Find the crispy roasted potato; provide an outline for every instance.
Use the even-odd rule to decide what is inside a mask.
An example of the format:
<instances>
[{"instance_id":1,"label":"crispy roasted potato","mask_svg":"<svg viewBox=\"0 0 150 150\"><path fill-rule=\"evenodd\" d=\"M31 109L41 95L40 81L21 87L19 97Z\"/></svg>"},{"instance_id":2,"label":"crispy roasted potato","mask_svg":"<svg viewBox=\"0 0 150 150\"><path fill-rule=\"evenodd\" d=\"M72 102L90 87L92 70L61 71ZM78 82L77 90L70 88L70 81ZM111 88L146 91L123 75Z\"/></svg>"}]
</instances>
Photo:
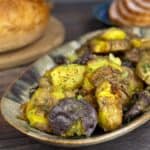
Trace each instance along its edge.
<instances>
[{"instance_id":1,"label":"crispy roasted potato","mask_svg":"<svg viewBox=\"0 0 150 150\"><path fill-rule=\"evenodd\" d=\"M105 80L109 81L112 85L117 93L120 95L122 104L124 106L128 105L130 103L130 99L134 93L139 92L143 87L143 85L141 81L139 80L131 69L126 67L122 67L121 66L122 70L118 70L112 67L108 66L104 66L104 67L99 68L92 74L90 79L88 80L92 83L91 84L97 87L98 86Z\"/></svg>"},{"instance_id":2,"label":"crispy roasted potato","mask_svg":"<svg viewBox=\"0 0 150 150\"><path fill-rule=\"evenodd\" d=\"M39 129L43 131L50 132L51 130L50 126L48 122L47 116L46 114L50 106L51 107L53 104L53 102L51 98L50 99L50 94L48 89L44 88L40 88L38 89L37 89L31 98L26 105L24 113L25 117L31 126L35 128Z\"/></svg>"},{"instance_id":3,"label":"crispy roasted potato","mask_svg":"<svg viewBox=\"0 0 150 150\"><path fill-rule=\"evenodd\" d=\"M86 72L84 79L82 87L84 91L85 90L86 92L90 92L93 91L95 87L94 86L91 82L90 80L92 73L93 72L88 72L87 74Z\"/></svg>"},{"instance_id":4,"label":"crispy roasted potato","mask_svg":"<svg viewBox=\"0 0 150 150\"><path fill-rule=\"evenodd\" d=\"M123 67L125 73L126 71L128 75L126 79L126 83L128 84L128 89L127 87L128 94L130 97L131 98L134 93L140 92L143 88L143 82L140 80L132 69L128 67Z\"/></svg>"},{"instance_id":5,"label":"crispy roasted potato","mask_svg":"<svg viewBox=\"0 0 150 150\"><path fill-rule=\"evenodd\" d=\"M94 86L92 82L91 81L92 76L94 72L95 71L99 68L106 66L111 66L109 67L116 68L118 70L122 70L121 66L121 62L120 59L117 58L112 55L108 56L110 57L99 57L89 61L88 62L86 66L86 72L83 83L82 87L85 91L90 92L94 89Z\"/></svg>"},{"instance_id":6,"label":"crispy roasted potato","mask_svg":"<svg viewBox=\"0 0 150 150\"><path fill-rule=\"evenodd\" d=\"M146 111L150 110L150 91L147 89L143 91L139 93L138 92L138 97L135 104L133 104L133 106L128 110L130 111L126 112L125 117L126 120L129 120L134 118L140 114Z\"/></svg>"},{"instance_id":7,"label":"crispy roasted potato","mask_svg":"<svg viewBox=\"0 0 150 150\"><path fill-rule=\"evenodd\" d=\"M133 38L133 40L132 38L130 42L133 48L141 48L142 46L142 40L139 38Z\"/></svg>"},{"instance_id":8,"label":"crispy roasted potato","mask_svg":"<svg viewBox=\"0 0 150 150\"><path fill-rule=\"evenodd\" d=\"M47 117L46 111L43 109L41 108L43 107L33 107L29 109L27 105L26 116L28 120L30 125L35 128L42 130L42 131L51 132L51 128L49 123Z\"/></svg>"},{"instance_id":9,"label":"crispy roasted potato","mask_svg":"<svg viewBox=\"0 0 150 150\"><path fill-rule=\"evenodd\" d=\"M99 108L98 113L98 120L100 127L101 127L105 130L103 131L112 131L118 128L122 125L122 115L123 117L122 109L122 105L120 99L120 97L116 94L118 93L113 93L112 85L106 80L98 86L96 90L96 96Z\"/></svg>"},{"instance_id":10,"label":"crispy roasted potato","mask_svg":"<svg viewBox=\"0 0 150 150\"><path fill-rule=\"evenodd\" d=\"M86 70L89 72L93 72L97 69L101 67L108 66L115 68L119 70L122 70L120 66L121 66L121 60L118 58L111 55L108 57L99 57L89 61L88 62L86 66Z\"/></svg>"},{"instance_id":11,"label":"crispy roasted potato","mask_svg":"<svg viewBox=\"0 0 150 150\"><path fill-rule=\"evenodd\" d=\"M59 88L62 88L64 90L73 90L81 86L83 81L85 70L85 66L76 64L70 64L66 65L61 65L57 67L56 67L52 70L50 72L48 76L51 82L52 86Z\"/></svg>"},{"instance_id":12,"label":"crispy roasted potato","mask_svg":"<svg viewBox=\"0 0 150 150\"><path fill-rule=\"evenodd\" d=\"M137 63L139 61L140 57L140 49L134 48L132 48L132 49L125 52L124 57L125 60L128 60L134 63Z\"/></svg>"},{"instance_id":13,"label":"crispy roasted potato","mask_svg":"<svg viewBox=\"0 0 150 150\"><path fill-rule=\"evenodd\" d=\"M127 35L125 31L121 29L117 28L111 28L105 31L104 32L101 36L102 39L107 40L123 40L127 38Z\"/></svg>"},{"instance_id":14,"label":"crispy roasted potato","mask_svg":"<svg viewBox=\"0 0 150 150\"><path fill-rule=\"evenodd\" d=\"M59 103L59 104L52 108L52 109L49 113L49 121L52 126L52 128L53 132L57 135L66 136L64 137L76 136L74 135L80 136L82 135L89 136L92 134L97 124L97 115L95 109L88 103L84 100L79 100L72 98L67 98L63 100Z\"/></svg>"},{"instance_id":15,"label":"crispy roasted potato","mask_svg":"<svg viewBox=\"0 0 150 150\"><path fill-rule=\"evenodd\" d=\"M60 89L62 88L51 87L50 94L51 99L56 102L54 103L57 104L57 102L65 97L65 93L64 90Z\"/></svg>"},{"instance_id":16,"label":"crispy roasted potato","mask_svg":"<svg viewBox=\"0 0 150 150\"><path fill-rule=\"evenodd\" d=\"M144 81L145 81L146 84L150 85L150 51L148 50L144 52L143 53L137 65L136 70L138 76Z\"/></svg>"},{"instance_id":17,"label":"crispy roasted potato","mask_svg":"<svg viewBox=\"0 0 150 150\"><path fill-rule=\"evenodd\" d=\"M33 105L40 106L44 105L49 107L51 104L50 92L49 89L43 88L38 88L32 96L30 100L29 99L29 103L31 103Z\"/></svg>"},{"instance_id":18,"label":"crispy roasted potato","mask_svg":"<svg viewBox=\"0 0 150 150\"><path fill-rule=\"evenodd\" d=\"M87 94L83 96L83 99L89 103L97 110L98 110L98 106L96 98L94 94Z\"/></svg>"},{"instance_id":19,"label":"crispy roasted potato","mask_svg":"<svg viewBox=\"0 0 150 150\"><path fill-rule=\"evenodd\" d=\"M95 38L96 39L91 39L93 40L89 41L89 46L91 49L93 53L106 53L113 52L122 51L126 51L130 49L131 47L131 46L128 40L118 40L106 41L101 39Z\"/></svg>"}]
</instances>

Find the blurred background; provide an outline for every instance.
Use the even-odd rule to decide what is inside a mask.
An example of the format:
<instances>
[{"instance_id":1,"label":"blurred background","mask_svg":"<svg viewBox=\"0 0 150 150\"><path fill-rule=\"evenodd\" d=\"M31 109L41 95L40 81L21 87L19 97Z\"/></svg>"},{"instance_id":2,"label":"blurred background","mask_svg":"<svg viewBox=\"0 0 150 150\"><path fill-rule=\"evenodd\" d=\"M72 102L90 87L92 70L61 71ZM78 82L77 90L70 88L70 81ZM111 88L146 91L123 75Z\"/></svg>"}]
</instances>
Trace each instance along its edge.
<instances>
[{"instance_id":1,"label":"blurred background","mask_svg":"<svg viewBox=\"0 0 150 150\"><path fill-rule=\"evenodd\" d=\"M106 27L105 25L96 20L94 16L93 15L93 10L95 6L101 2L103 1L101 0L50 0L52 1L54 5L53 14L62 21L65 27L66 32L66 36L65 41L72 40L87 32L89 32L97 29Z\"/></svg>"}]
</instances>

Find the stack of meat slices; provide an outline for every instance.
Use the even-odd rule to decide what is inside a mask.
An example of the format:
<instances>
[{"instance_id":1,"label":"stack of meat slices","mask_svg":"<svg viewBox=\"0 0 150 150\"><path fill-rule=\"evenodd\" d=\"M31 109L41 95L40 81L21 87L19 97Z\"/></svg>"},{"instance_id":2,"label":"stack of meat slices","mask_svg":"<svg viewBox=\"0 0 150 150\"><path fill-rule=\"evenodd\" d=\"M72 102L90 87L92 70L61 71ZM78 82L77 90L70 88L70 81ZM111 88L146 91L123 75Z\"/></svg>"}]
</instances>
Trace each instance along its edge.
<instances>
[{"instance_id":1,"label":"stack of meat slices","mask_svg":"<svg viewBox=\"0 0 150 150\"><path fill-rule=\"evenodd\" d=\"M119 25L130 26L135 26L146 27L150 26L150 0L114 0L109 10L109 14L112 21L117 24Z\"/></svg>"}]
</instances>

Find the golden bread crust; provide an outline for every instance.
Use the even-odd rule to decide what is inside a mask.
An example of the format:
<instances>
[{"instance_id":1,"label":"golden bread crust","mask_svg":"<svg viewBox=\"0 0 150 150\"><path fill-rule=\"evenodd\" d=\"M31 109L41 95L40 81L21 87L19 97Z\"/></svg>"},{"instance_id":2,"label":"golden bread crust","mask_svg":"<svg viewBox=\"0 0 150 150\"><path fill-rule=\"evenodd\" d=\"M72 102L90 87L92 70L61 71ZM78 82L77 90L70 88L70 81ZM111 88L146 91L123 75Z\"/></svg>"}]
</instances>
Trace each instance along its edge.
<instances>
[{"instance_id":1,"label":"golden bread crust","mask_svg":"<svg viewBox=\"0 0 150 150\"><path fill-rule=\"evenodd\" d=\"M34 28L36 24L37 25L43 23L47 23L48 19L49 12L48 5L42 0L0 0L0 34L4 33L8 31L8 32L25 30L29 30Z\"/></svg>"},{"instance_id":2,"label":"golden bread crust","mask_svg":"<svg viewBox=\"0 0 150 150\"><path fill-rule=\"evenodd\" d=\"M49 7L47 3L43 0L0 0L0 44L1 42L0 48L0 52L5 51L16 48L19 48L28 44L39 38L44 31L47 25L49 17ZM17 38L17 35L20 41L18 45L16 40L16 44L13 44ZM27 39L27 36L28 38L30 34L31 38ZM35 35L31 35L31 33L36 34ZM7 40L4 42L3 38ZM23 37L20 40L19 38ZM8 41L8 46L7 44Z\"/></svg>"}]
</instances>

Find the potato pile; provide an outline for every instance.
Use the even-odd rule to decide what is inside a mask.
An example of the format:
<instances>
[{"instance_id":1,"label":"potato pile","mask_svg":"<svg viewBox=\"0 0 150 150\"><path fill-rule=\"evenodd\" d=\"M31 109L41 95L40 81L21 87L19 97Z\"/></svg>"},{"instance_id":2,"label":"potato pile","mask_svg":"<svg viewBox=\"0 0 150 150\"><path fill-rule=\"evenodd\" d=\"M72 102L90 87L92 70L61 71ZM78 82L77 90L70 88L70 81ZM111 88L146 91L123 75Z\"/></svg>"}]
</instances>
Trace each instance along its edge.
<instances>
[{"instance_id":1,"label":"potato pile","mask_svg":"<svg viewBox=\"0 0 150 150\"><path fill-rule=\"evenodd\" d=\"M89 40L71 55L67 57L63 56L56 56L55 62L59 64L52 69L47 71L40 79L38 87L33 94L28 102L23 105L23 118L33 127L43 131L66 137L79 136L91 136L95 130L97 125L106 132L114 131L122 126L124 122L128 122L145 111L147 111L150 105L150 50L149 52L150 45L148 41L150 39L144 40L123 30L118 28L111 28L96 36ZM61 64L59 58L61 58Z\"/></svg>"}]
</instances>

